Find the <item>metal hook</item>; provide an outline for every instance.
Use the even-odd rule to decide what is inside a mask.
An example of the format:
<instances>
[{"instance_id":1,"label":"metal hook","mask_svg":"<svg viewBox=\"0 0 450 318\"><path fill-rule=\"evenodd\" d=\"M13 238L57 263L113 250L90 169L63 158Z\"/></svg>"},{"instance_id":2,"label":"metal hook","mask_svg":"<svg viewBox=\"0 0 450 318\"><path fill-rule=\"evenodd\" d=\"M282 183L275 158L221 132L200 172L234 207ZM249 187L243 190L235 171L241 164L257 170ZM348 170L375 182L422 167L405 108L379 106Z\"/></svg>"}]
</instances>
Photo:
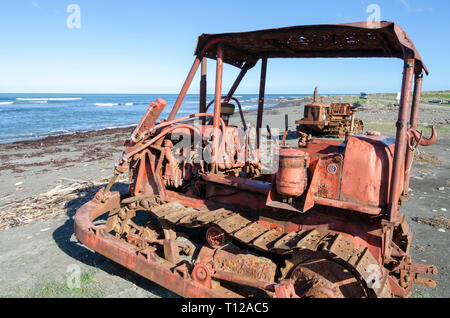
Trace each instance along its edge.
<instances>
[{"instance_id":1,"label":"metal hook","mask_svg":"<svg viewBox=\"0 0 450 318\"><path fill-rule=\"evenodd\" d=\"M416 129L412 129L412 128L408 130L408 134L409 138L414 138L418 146L419 145L424 146L428 146L433 145L436 141L438 136L436 130L434 126L432 126L431 129L431 136L428 138L423 137L423 130L419 133Z\"/></svg>"}]
</instances>

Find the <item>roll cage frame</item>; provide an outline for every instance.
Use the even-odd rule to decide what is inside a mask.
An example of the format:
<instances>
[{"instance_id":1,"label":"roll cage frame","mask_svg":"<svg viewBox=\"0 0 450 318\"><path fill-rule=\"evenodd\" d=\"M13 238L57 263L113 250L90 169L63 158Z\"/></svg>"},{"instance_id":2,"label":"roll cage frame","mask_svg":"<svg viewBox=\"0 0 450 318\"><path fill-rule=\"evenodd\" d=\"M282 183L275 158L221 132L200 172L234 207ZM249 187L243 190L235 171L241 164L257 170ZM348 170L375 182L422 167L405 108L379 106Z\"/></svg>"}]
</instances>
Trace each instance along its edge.
<instances>
[{"instance_id":1,"label":"roll cage frame","mask_svg":"<svg viewBox=\"0 0 450 318\"><path fill-rule=\"evenodd\" d=\"M168 117L168 121L174 120L198 69L201 64L199 112L205 114L207 106L206 94L207 58L216 59L213 129L219 129L222 100L229 102L248 70L252 68L261 60L261 67L256 127L257 135L257 144L259 148L259 135L262 124L267 65L268 58L293 58L386 57L399 58L403 60L403 71L400 103L396 125L395 149L392 175L389 191L387 223L394 226L400 223L398 211L401 199L408 197L411 170L405 167L410 167L413 159L413 149L407 145L412 137L417 143L423 145L432 144L437 136L433 126L431 139L425 139L422 132L417 132L418 117L423 77L428 71L409 36L399 26L392 22L383 21L368 23L364 22L330 25L316 25L291 27L239 33L203 34L198 39L194 61L171 112ZM241 69L226 96L222 97L222 84L223 62ZM218 139L213 136L213 154L218 146ZM400 183L404 173L404 184Z\"/></svg>"}]
</instances>

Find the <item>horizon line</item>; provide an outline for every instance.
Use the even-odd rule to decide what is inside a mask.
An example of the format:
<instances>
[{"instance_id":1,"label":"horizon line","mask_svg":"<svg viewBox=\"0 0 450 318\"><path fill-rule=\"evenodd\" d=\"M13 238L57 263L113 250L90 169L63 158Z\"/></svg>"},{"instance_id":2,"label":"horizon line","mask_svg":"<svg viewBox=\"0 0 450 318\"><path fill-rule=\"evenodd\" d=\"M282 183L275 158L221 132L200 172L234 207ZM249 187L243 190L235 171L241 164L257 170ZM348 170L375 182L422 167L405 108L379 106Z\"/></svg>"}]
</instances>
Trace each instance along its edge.
<instances>
[{"instance_id":1,"label":"horizon line","mask_svg":"<svg viewBox=\"0 0 450 318\"><path fill-rule=\"evenodd\" d=\"M42 94L55 95L71 95L69 94L78 95L160 95L179 95L179 92L175 93L167 93L163 92L155 93L129 93L131 92L123 93L110 93L104 92L92 93L68 92L70 93L62 92L55 93L53 92L0 92L0 95L5 94L13 95L14 94L30 94L28 95L37 94L44 95ZM265 95L278 95L282 94L289 95L293 95L297 94L304 95L313 95L313 93L291 92L287 92L277 93L279 92L272 93L266 92ZM345 93L321 93L318 95L357 95L361 93L353 92L355 93L349 92ZM394 94L398 92L385 92L369 93L365 92L368 94ZM237 93L236 95L257 95L260 93ZM185 95L199 95L199 93L188 93ZM436 90L428 92L437 92L446 91L448 90ZM213 93L207 93L207 95L216 95Z\"/></svg>"},{"instance_id":2,"label":"horizon line","mask_svg":"<svg viewBox=\"0 0 450 318\"><path fill-rule=\"evenodd\" d=\"M10 94L8 95L17 94L43 94L56 95L61 94L68 95L72 94L77 95L159 95L157 94L166 95L179 95L181 92L174 92L142 93L124 92L120 93L102 92L47 92L0 92L0 94ZM266 92L265 95L277 95L281 94L292 95L298 94L305 95L313 95L313 93L291 92ZM357 95L363 92L347 92L345 93L321 93L318 95ZM367 91L363 93L372 94L394 94L399 93L396 91L387 91L375 92L371 93ZM439 89L435 90L424 90L421 92L446 92L450 91L450 89ZM236 93L233 95L258 95L258 92L254 93L246 93ZM188 93L185 95L199 95L199 93ZM207 95L214 95L214 92L210 93L207 93Z\"/></svg>"}]
</instances>

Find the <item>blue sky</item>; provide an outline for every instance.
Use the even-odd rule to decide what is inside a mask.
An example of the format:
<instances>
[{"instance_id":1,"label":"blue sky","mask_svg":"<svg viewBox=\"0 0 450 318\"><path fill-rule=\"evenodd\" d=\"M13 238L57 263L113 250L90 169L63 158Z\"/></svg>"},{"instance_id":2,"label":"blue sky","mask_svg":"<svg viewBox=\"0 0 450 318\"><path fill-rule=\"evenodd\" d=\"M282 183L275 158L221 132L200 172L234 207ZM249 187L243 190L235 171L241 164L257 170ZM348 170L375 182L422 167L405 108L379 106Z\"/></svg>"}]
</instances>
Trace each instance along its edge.
<instances>
[{"instance_id":1,"label":"blue sky","mask_svg":"<svg viewBox=\"0 0 450 318\"><path fill-rule=\"evenodd\" d=\"M450 49L448 17L450 13L450 1L391 0L317 1L212 0L168 1L138 0L125 1L83 0L1 0L0 5L0 92L5 93L166 93L178 93L192 62L197 36L203 33L235 32L294 25L338 23L365 21L369 15L366 11L367 6L373 3L380 5L381 20L394 21L404 28L413 40L431 74L424 81L424 90L450 89L448 78L450 74L449 55ZM319 85L319 93L393 92L400 90L402 63L400 59L308 59L284 60L269 60L268 66L267 93L311 93L315 85ZM259 64L244 79L237 93L258 93ZM79 5L81 12L81 28L68 29L66 22L68 17L67 6L73 3ZM224 88L228 88L239 71L227 65L224 72ZM213 87L215 62L209 61L208 66L209 72L208 91ZM188 93L198 93L198 77Z\"/></svg>"}]
</instances>

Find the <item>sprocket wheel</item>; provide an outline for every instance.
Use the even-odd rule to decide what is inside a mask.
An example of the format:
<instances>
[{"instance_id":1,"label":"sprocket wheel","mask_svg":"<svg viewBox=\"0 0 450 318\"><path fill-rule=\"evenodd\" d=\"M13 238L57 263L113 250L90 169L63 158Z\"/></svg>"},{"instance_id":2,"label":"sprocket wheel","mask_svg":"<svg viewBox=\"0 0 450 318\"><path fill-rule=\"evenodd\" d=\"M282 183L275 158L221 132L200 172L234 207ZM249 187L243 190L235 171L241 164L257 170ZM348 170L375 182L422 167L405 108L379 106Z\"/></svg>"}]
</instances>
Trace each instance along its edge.
<instances>
[{"instance_id":1,"label":"sprocket wheel","mask_svg":"<svg viewBox=\"0 0 450 318\"><path fill-rule=\"evenodd\" d=\"M301 297L314 298L356 298L367 297L364 287L361 283L351 272L341 265L331 260L323 258L306 260L293 266L284 269L284 272L288 272L286 277L294 280L294 286L296 294Z\"/></svg>"},{"instance_id":2,"label":"sprocket wheel","mask_svg":"<svg viewBox=\"0 0 450 318\"><path fill-rule=\"evenodd\" d=\"M334 297L357 298L375 297L380 298L390 298L392 295L386 271L378 275L379 265L366 248L356 249L350 240L343 235L325 231L326 232L312 231L307 237L308 244L304 243L302 248L293 252L289 258L285 260L285 266L280 269L281 274L279 281L286 279L294 279L296 292L299 296L308 297Z\"/></svg>"}]
</instances>

